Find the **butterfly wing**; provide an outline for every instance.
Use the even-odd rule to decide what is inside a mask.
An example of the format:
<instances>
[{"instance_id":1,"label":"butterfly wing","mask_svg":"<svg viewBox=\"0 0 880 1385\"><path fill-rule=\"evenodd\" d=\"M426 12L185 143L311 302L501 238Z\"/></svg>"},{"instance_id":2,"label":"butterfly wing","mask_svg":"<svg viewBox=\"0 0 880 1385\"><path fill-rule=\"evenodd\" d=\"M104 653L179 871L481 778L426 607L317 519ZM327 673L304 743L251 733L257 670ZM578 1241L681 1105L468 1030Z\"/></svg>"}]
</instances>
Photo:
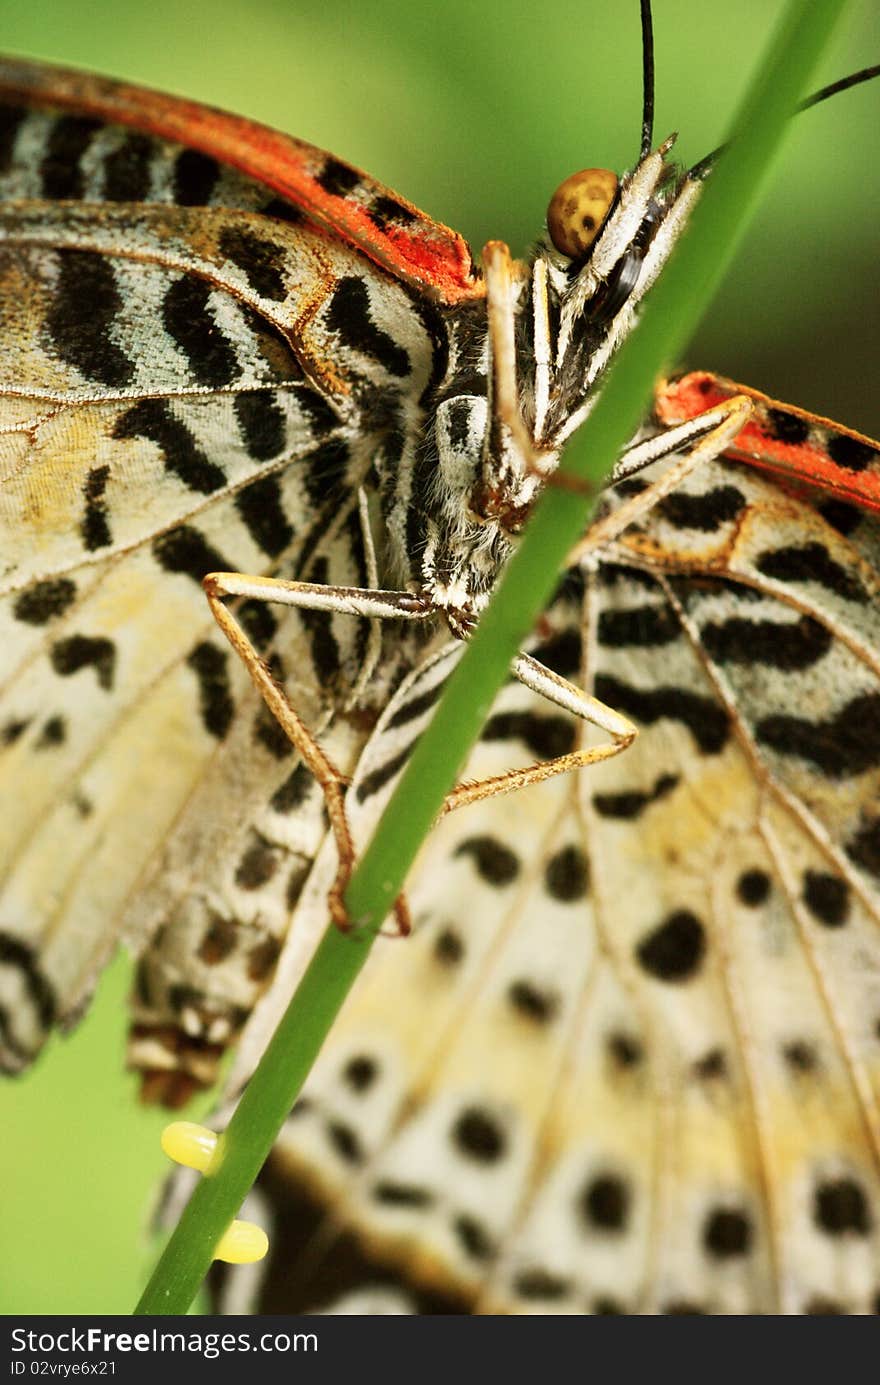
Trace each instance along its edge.
<instances>
[{"instance_id":1,"label":"butterfly wing","mask_svg":"<svg viewBox=\"0 0 880 1385\"><path fill-rule=\"evenodd\" d=\"M410 888L417 930L406 947L382 941L282 1133L260 1188L276 1215L268 1268L250 1286L268 1311L393 1312L874 1312L880 1271L880 1037L880 837L880 554L876 517L801 485L793 495L752 469L722 462L701 468L582 578L582 600L567 586L547 614L539 656L626 713L641 730L633 748L570 781L552 781L453 815L435 829ZM497 702L468 774L491 773L523 756L556 753L576 729L512 685ZM229 1276L229 1303L242 1306L242 1285Z\"/></svg>"},{"instance_id":2,"label":"butterfly wing","mask_svg":"<svg viewBox=\"0 0 880 1385\"><path fill-rule=\"evenodd\" d=\"M130 128L138 132L117 148L105 182L115 200L145 201L140 186L131 194L130 177L142 177L147 161L148 136L186 147L175 155L194 172L196 181L209 182L225 168L238 171L255 187L274 192L283 201L271 210L290 222L300 212L310 225L321 227L335 240L345 240L399 280L437 301L451 304L483 296L485 289L475 270L468 246L457 233L429 218L410 203L359 170L306 143L246 119L179 98L84 73L8 58L0 60L0 86L9 100L19 99L28 107L41 105L73 112L55 135L54 162L69 179L97 123Z\"/></svg>"},{"instance_id":3,"label":"butterfly wing","mask_svg":"<svg viewBox=\"0 0 880 1385\"><path fill-rule=\"evenodd\" d=\"M201 150L105 120L132 117L133 92L102 84L102 102L80 102L74 79L28 65L5 66L0 91L35 101L33 108L3 105L0 196L0 270L3 280L0 408L3 670L0 710L2 791L17 810L4 815L1 855L3 1065L16 1070L32 1059L51 1025L77 1015L123 924L137 947L168 919L138 896L156 863L156 848L180 817L207 765L221 757L246 690L244 675L211 627L199 581L208 570L239 570L363 584L368 567L357 491L391 433L396 447L417 413L407 402L430 378L440 329L429 310L343 238L328 240L303 213ZM306 622L251 607L242 614L267 658L283 624L286 668L297 666L301 698L319 719L350 692L357 675L358 621L335 637L328 617ZM294 770L254 705L251 735L273 744L274 778L260 756L229 751L229 781L242 804L268 799ZM228 921L253 914L238 894L235 907L205 906L199 935L206 957L229 956ZM246 858L251 823L229 812L211 840L214 857ZM166 979L141 1007L173 1028L194 999ZM252 998L271 968L273 924L246 935L252 975L243 990ZM223 1022L244 1012L242 987L229 967ZM191 811L184 834L192 857L206 851Z\"/></svg>"}]
</instances>

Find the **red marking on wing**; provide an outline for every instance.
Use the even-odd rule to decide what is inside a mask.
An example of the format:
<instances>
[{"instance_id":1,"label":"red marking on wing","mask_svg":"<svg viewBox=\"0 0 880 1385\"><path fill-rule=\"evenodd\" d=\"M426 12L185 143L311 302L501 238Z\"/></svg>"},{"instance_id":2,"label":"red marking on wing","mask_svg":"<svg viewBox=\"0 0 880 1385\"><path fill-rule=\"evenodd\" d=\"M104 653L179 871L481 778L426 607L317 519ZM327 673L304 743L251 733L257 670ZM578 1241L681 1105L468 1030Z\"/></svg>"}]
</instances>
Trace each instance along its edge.
<instances>
[{"instance_id":1,"label":"red marking on wing","mask_svg":"<svg viewBox=\"0 0 880 1385\"><path fill-rule=\"evenodd\" d=\"M658 419L671 426L689 420L737 395L749 397L755 404L754 416L725 451L725 455L774 472L781 473L832 492L865 508L880 509L880 443L827 419L773 399L757 391L708 372L692 372L677 380L662 384L654 405Z\"/></svg>"},{"instance_id":2,"label":"red marking on wing","mask_svg":"<svg viewBox=\"0 0 880 1385\"><path fill-rule=\"evenodd\" d=\"M348 192L330 193L317 181L330 156L313 146L257 123L195 102L76 71L8 58L0 60L0 96L22 100L28 104L73 110L192 147L258 181L301 210L317 226L350 243L387 271L435 300L450 304L485 295L484 285L477 274L465 239L354 167L333 158L333 166L357 180ZM370 204L376 199L387 199L382 227L371 217ZM388 224L388 207L393 203L399 208L401 225Z\"/></svg>"}]
</instances>

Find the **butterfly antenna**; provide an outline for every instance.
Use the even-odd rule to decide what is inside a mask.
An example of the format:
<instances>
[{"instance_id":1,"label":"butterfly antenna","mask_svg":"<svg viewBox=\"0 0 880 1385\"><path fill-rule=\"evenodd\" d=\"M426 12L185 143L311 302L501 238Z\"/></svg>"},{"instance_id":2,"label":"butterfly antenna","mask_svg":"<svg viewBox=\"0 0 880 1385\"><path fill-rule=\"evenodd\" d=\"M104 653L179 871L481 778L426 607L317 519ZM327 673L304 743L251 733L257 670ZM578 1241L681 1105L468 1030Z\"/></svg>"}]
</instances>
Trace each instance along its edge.
<instances>
[{"instance_id":1,"label":"butterfly antenna","mask_svg":"<svg viewBox=\"0 0 880 1385\"><path fill-rule=\"evenodd\" d=\"M654 111L654 59L653 26L650 0L640 0L643 68L643 108L640 158L644 159L651 151L653 135Z\"/></svg>"},{"instance_id":2,"label":"butterfly antenna","mask_svg":"<svg viewBox=\"0 0 880 1385\"><path fill-rule=\"evenodd\" d=\"M796 106L794 114L802 112L845 90L855 87L880 76L880 64L864 68L821 88L803 100ZM711 171L718 159L730 146L729 140L718 147L692 167L687 174L689 179L702 179Z\"/></svg>"},{"instance_id":3,"label":"butterfly antenna","mask_svg":"<svg viewBox=\"0 0 880 1385\"><path fill-rule=\"evenodd\" d=\"M798 112L806 110L836 94L880 76L880 63L860 70L822 88L801 102L797 108Z\"/></svg>"}]
</instances>

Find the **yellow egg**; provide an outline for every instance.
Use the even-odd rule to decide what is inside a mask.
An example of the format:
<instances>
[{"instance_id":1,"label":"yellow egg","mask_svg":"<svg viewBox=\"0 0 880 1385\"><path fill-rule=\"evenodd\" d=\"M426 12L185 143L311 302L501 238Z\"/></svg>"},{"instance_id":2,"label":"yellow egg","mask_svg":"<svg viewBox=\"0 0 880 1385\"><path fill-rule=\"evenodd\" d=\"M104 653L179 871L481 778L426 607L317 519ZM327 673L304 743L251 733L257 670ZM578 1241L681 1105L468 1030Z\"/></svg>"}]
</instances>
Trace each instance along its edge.
<instances>
[{"instance_id":1,"label":"yellow egg","mask_svg":"<svg viewBox=\"0 0 880 1385\"><path fill-rule=\"evenodd\" d=\"M207 1128L192 1122L178 1121L167 1125L161 1134L161 1146L165 1154L175 1162L203 1173L208 1172L218 1144L218 1135Z\"/></svg>"},{"instance_id":2,"label":"yellow egg","mask_svg":"<svg viewBox=\"0 0 880 1385\"><path fill-rule=\"evenodd\" d=\"M234 1220L222 1237L215 1251L214 1259L233 1264L243 1264L254 1263L264 1258L268 1249L268 1237L263 1229L250 1222Z\"/></svg>"}]
</instances>

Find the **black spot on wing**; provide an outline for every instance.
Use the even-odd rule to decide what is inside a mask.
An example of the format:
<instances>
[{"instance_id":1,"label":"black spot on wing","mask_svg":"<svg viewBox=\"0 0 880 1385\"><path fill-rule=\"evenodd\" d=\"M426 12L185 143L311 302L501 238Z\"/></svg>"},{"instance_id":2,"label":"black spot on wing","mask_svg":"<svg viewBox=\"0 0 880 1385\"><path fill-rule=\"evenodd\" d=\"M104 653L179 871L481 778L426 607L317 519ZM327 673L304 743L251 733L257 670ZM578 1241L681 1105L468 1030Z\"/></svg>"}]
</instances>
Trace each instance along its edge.
<instances>
[{"instance_id":1,"label":"black spot on wing","mask_svg":"<svg viewBox=\"0 0 880 1385\"><path fill-rule=\"evenodd\" d=\"M137 132L128 132L118 147L105 158L103 166L103 195L106 200L117 202L140 202L148 200L151 188L150 167L153 147L149 138Z\"/></svg>"},{"instance_id":2,"label":"black spot on wing","mask_svg":"<svg viewBox=\"0 0 880 1385\"><path fill-rule=\"evenodd\" d=\"M601 1295L592 1300L588 1311L594 1315L627 1315L630 1311L621 1301L608 1295Z\"/></svg>"},{"instance_id":3,"label":"black spot on wing","mask_svg":"<svg viewBox=\"0 0 880 1385\"><path fill-rule=\"evenodd\" d=\"M283 507L281 484L277 475L270 475L255 481L240 491L236 497L235 506L252 539L268 556L275 557L286 549L294 539L294 532Z\"/></svg>"},{"instance_id":4,"label":"black spot on wing","mask_svg":"<svg viewBox=\"0 0 880 1385\"><path fill-rule=\"evenodd\" d=\"M298 614L304 626L309 633L312 663L321 685L326 688L333 684L339 675L341 664L340 650L333 629L332 614L328 611L301 609Z\"/></svg>"},{"instance_id":5,"label":"black spot on wing","mask_svg":"<svg viewBox=\"0 0 880 1385\"><path fill-rule=\"evenodd\" d=\"M190 526L183 525L156 538L153 543L153 555L166 572L185 574L199 584L207 573L214 571L230 571L230 564L219 551L212 547L198 530Z\"/></svg>"},{"instance_id":6,"label":"black spot on wing","mask_svg":"<svg viewBox=\"0 0 880 1385\"><path fill-rule=\"evenodd\" d=\"M637 1067L644 1059L644 1048L640 1040L623 1031L615 1031L608 1035L606 1042L607 1052L615 1066L625 1070Z\"/></svg>"},{"instance_id":7,"label":"black spot on wing","mask_svg":"<svg viewBox=\"0 0 880 1385\"><path fill-rule=\"evenodd\" d=\"M52 199L78 199L82 197L84 185L80 161L95 134L101 127L101 122L89 117L67 115L58 117L51 126L45 152L40 165L40 174L43 196Z\"/></svg>"},{"instance_id":8,"label":"black spot on wing","mask_svg":"<svg viewBox=\"0 0 880 1385\"><path fill-rule=\"evenodd\" d=\"M298 616L309 634L313 666L323 687L330 687L338 677L341 665L340 651L333 629L332 614L328 611L301 609ZM321 558L314 563L311 578L316 583L326 586L328 578L328 567L326 559Z\"/></svg>"},{"instance_id":9,"label":"black spot on wing","mask_svg":"<svg viewBox=\"0 0 880 1385\"><path fill-rule=\"evenodd\" d=\"M194 149L183 149L177 158L174 171L174 201L179 206L202 206L207 204L210 199L220 175L220 167L214 159Z\"/></svg>"},{"instance_id":10,"label":"black spot on wing","mask_svg":"<svg viewBox=\"0 0 880 1385\"><path fill-rule=\"evenodd\" d=\"M867 442L841 433L830 433L827 442L827 451L832 461L840 467L857 473L863 471L880 460L877 450Z\"/></svg>"},{"instance_id":11,"label":"black spot on wing","mask_svg":"<svg viewBox=\"0 0 880 1385\"><path fill-rule=\"evenodd\" d=\"M458 964L464 956L464 945L458 934L451 927L446 927L439 932L435 941L433 951L435 959L445 967L452 967Z\"/></svg>"},{"instance_id":12,"label":"black spot on wing","mask_svg":"<svg viewBox=\"0 0 880 1385\"><path fill-rule=\"evenodd\" d=\"M870 816L863 814L858 828L854 836L845 846L846 853L853 862L867 871L876 878L880 880L880 816Z\"/></svg>"},{"instance_id":13,"label":"black spot on wing","mask_svg":"<svg viewBox=\"0 0 880 1385\"><path fill-rule=\"evenodd\" d=\"M198 957L208 965L216 965L225 960L236 948L238 931L235 922L218 914L212 914L210 923L202 935L198 949Z\"/></svg>"},{"instance_id":14,"label":"black spot on wing","mask_svg":"<svg viewBox=\"0 0 880 1385\"><path fill-rule=\"evenodd\" d=\"M327 1136L336 1153L346 1162L355 1165L361 1163L364 1157L362 1145L355 1131L347 1124L340 1121L327 1121Z\"/></svg>"},{"instance_id":15,"label":"black spot on wing","mask_svg":"<svg viewBox=\"0 0 880 1385\"><path fill-rule=\"evenodd\" d=\"M636 820L647 807L671 793L677 787L681 776L666 774L661 774L657 779L652 788L644 791L631 790L613 794L596 793L593 798L593 804L600 816L613 819Z\"/></svg>"},{"instance_id":16,"label":"black spot on wing","mask_svg":"<svg viewBox=\"0 0 880 1385\"><path fill-rule=\"evenodd\" d=\"M758 741L784 756L793 756L807 761L831 778L838 779L862 773L880 765L880 694L863 694L851 700L833 717L823 721L782 714L766 717L756 724L755 733Z\"/></svg>"},{"instance_id":17,"label":"black spot on wing","mask_svg":"<svg viewBox=\"0 0 880 1385\"><path fill-rule=\"evenodd\" d=\"M12 719L6 722L0 730L0 740L4 746L8 746L14 744L26 730L30 723L30 718L25 719Z\"/></svg>"},{"instance_id":18,"label":"black spot on wing","mask_svg":"<svg viewBox=\"0 0 880 1385\"><path fill-rule=\"evenodd\" d=\"M726 1208L717 1208L708 1214L703 1224L702 1239L704 1249L711 1258L718 1260L726 1260L747 1255L751 1249L753 1237L752 1225L746 1214L738 1210Z\"/></svg>"},{"instance_id":19,"label":"black spot on wing","mask_svg":"<svg viewBox=\"0 0 880 1385\"><path fill-rule=\"evenodd\" d=\"M184 355L194 379L203 385L218 388L232 383L240 376L240 369L234 348L221 331L210 309L211 286L205 281L190 275L185 275L172 282L165 294L162 307L162 318L165 329Z\"/></svg>"},{"instance_id":20,"label":"black spot on wing","mask_svg":"<svg viewBox=\"0 0 880 1385\"><path fill-rule=\"evenodd\" d=\"M685 492L674 492L659 502L658 509L664 518L676 528L692 529L704 532L715 532L724 524L736 518L746 505L745 496L736 488L730 485L722 485L701 494L692 494Z\"/></svg>"},{"instance_id":21,"label":"black spot on wing","mask_svg":"<svg viewBox=\"0 0 880 1385\"><path fill-rule=\"evenodd\" d=\"M445 684L442 680L431 686L425 691L401 704L387 723L387 729L397 728L421 717L435 705L444 690Z\"/></svg>"},{"instance_id":22,"label":"black spot on wing","mask_svg":"<svg viewBox=\"0 0 880 1385\"><path fill-rule=\"evenodd\" d=\"M544 874L544 886L550 897L565 903L575 902L585 897L589 887L589 871L586 856L580 848L570 844L557 852L547 861Z\"/></svg>"},{"instance_id":23,"label":"black spot on wing","mask_svg":"<svg viewBox=\"0 0 880 1385\"><path fill-rule=\"evenodd\" d=\"M360 183L360 175L352 168L330 156L316 177L316 181L323 190L332 196L343 197L352 191Z\"/></svg>"},{"instance_id":24,"label":"black spot on wing","mask_svg":"<svg viewBox=\"0 0 880 1385\"><path fill-rule=\"evenodd\" d=\"M235 709L231 691L228 668L228 654L206 640L196 645L187 658L187 665L194 673L198 683L201 721L209 734L220 741L225 737L233 719Z\"/></svg>"},{"instance_id":25,"label":"black spot on wing","mask_svg":"<svg viewBox=\"0 0 880 1385\"><path fill-rule=\"evenodd\" d=\"M822 501L817 507L825 521L845 537L851 535L863 518L863 513L858 507L847 502L833 498Z\"/></svg>"},{"instance_id":26,"label":"black spot on wing","mask_svg":"<svg viewBox=\"0 0 880 1385\"><path fill-rule=\"evenodd\" d=\"M15 969L20 973L25 990L38 1015L41 1027L45 1031L51 1027L57 1016L57 1001L53 987L39 967L36 953L28 944L11 934L0 930L0 964Z\"/></svg>"},{"instance_id":27,"label":"black spot on wing","mask_svg":"<svg viewBox=\"0 0 880 1385\"><path fill-rule=\"evenodd\" d=\"M454 853L455 858L470 857L473 861L479 876L488 884L499 886L507 885L515 879L519 871L519 862L515 854L506 846L495 838L483 835L468 838L459 844Z\"/></svg>"},{"instance_id":28,"label":"black spot on wing","mask_svg":"<svg viewBox=\"0 0 880 1385\"><path fill-rule=\"evenodd\" d=\"M733 617L721 622L710 622L700 627L701 642L712 659L719 663L755 665L786 671L806 669L819 661L828 651L832 643L831 632L809 616L803 616L794 623Z\"/></svg>"},{"instance_id":29,"label":"black spot on wing","mask_svg":"<svg viewBox=\"0 0 880 1385\"><path fill-rule=\"evenodd\" d=\"M257 461L268 461L274 459L283 451L286 441L286 429L284 412L277 400L272 394L259 390L236 392L234 403L235 414L242 440L250 456Z\"/></svg>"},{"instance_id":30,"label":"black spot on wing","mask_svg":"<svg viewBox=\"0 0 880 1385\"><path fill-rule=\"evenodd\" d=\"M250 949L247 955L247 974L249 979L257 983L262 983L270 978L280 953L280 942L275 938L270 936L265 938Z\"/></svg>"},{"instance_id":31,"label":"black spot on wing","mask_svg":"<svg viewBox=\"0 0 880 1385\"><path fill-rule=\"evenodd\" d=\"M416 214L395 199L387 195L379 195L372 200L369 207L369 214L373 224L383 231L391 224L403 227L415 224L418 220Z\"/></svg>"},{"instance_id":32,"label":"black spot on wing","mask_svg":"<svg viewBox=\"0 0 880 1385\"><path fill-rule=\"evenodd\" d=\"M568 1297L571 1291L571 1282L540 1267L530 1267L519 1272L514 1278L512 1284L513 1292L525 1300L553 1302Z\"/></svg>"},{"instance_id":33,"label":"black spot on wing","mask_svg":"<svg viewBox=\"0 0 880 1385\"><path fill-rule=\"evenodd\" d=\"M825 547L820 542L813 542L800 546L789 546L768 550L756 559L757 570L770 578L783 582L813 582L848 600L863 604L869 601L869 595L858 577L850 570L836 562Z\"/></svg>"},{"instance_id":34,"label":"black spot on wing","mask_svg":"<svg viewBox=\"0 0 880 1385\"><path fill-rule=\"evenodd\" d=\"M109 259L92 251L65 251L58 255L58 276L45 321L45 328L54 354L75 367L88 378L115 389L129 385L135 377L134 365L112 339L112 327L123 303Z\"/></svg>"},{"instance_id":35,"label":"black spot on wing","mask_svg":"<svg viewBox=\"0 0 880 1385\"><path fill-rule=\"evenodd\" d=\"M620 564L604 562L598 565L597 572L597 578L602 587L613 590L618 584L640 587L656 595L658 589L656 579L646 572Z\"/></svg>"},{"instance_id":36,"label":"black spot on wing","mask_svg":"<svg viewBox=\"0 0 880 1385\"><path fill-rule=\"evenodd\" d=\"M376 324L371 316L369 294L363 281L358 276L347 276L340 279L327 310L327 326L337 334L344 345L376 361L391 375L403 379L410 373L409 354L390 335Z\"/></svg>"},{"instance_id":37,"label":"black spot on wing","mask_svg":"<svg viewBox=\"0 0 880 1385\"><path fill-rule=\"evenodd\" d=\"M504 712L496 714L489 719L481 735L481 740L488 742L520 739L538 760L549 760L568 753L574 749L576 732L572 721L556 714L542 715L532 712Z\"/></svg>"},{"instance_id":38,"label":"black spot on wing","mask_svg":"<svg viewBox=\"0 0 880 1385\"><path fill-rule=\"evenodd\" d=\"M156 398L143 398L118 418L113 431L114 438L121 439L140 437L155 443L163 454L166 471L175 475L191 490L200 494L211 494L226 485L226 476L222 468L211 461L197 445L194 437L187 425L173 415L169 401Z\"/></svg>"},{"instance_id":39,"label":"black spot on wing","mask_svg":"<svg viewBox=\"0 0 880 1385\"><path fill-rule=\"evenodd\" d=\"M736 886L736 893L739 901L747 907L758 907L766 901L770 894L772 886L770 877L765 871L758 868L753 868L745 871L739 876Z\"/></svg>"},{"instance_id":40,"label":"black spot on wing","mask_svg":"<svg viewBox=\"0 0 880 1385\"><path fill-rule=\"evenodd\" d=\"M284 262L284 251L273 242L241 227L228 226L223 229L219 238L219 249L226 258L243 271L250 287L258 296L273 301L283 301L287 295L284 275L282 269Z\"/></svg>"},{"instance_id":41,"label":"black spot on wing","mask_svg":"<svg viewBox=\"0 0 880 1385\"><path fill-rule=\"evenodd\" d=\"M259 710L255 719L253 731L254 739L278 761L283 761L291 756L294 748L282 727L267 706L263 705Z\"/></svg>"},{"instance_id":42,"label":"black spot on wing","mask_svg":"<svg viewBox=\"0 0 880 1385\"><path fill-rule=\"evenodd\" d=\"M814 1295L802 1306L801 1311L803 1315L815 1316L846 1315L847 1311L842 1302L820 1295Z\"/></svg>"},{"instance_id":43,"label":"black spot on wing","mask_svg":"<svg viewBox=\"0 0 880 1385\"><path fill-rule=\"evenodd\" d=\"M580 1216L586 1229L591 1232L599 1232L619 1234L625 1231L630 1212L631 1196L628 1185L625 1180L615 1173L604 1173L591 1178L580 1194L578 1200Z\"/></svg>"},{"instance_id":44,"label":"black spot on wing","mask_svg":"<svg viewBox=\"0 0 880 1385\"><path fill-rule=\"evenodd\" d=\"M518 1014L535 1024L541 1025L550 1021L559 1010L559 997L554 993L540 988L527 978L511 982L507 992L508 1000Z\"/></svg>"},{"instance_id":45,"label":"black spot on wing","mask_svg":"<svg viewBox=\"0 0 880 1385\"><path fill-rule=\"evenodd\" d=\"M830 1236L836 1237L846 1235L867 1236L871 1229L871 1220L866 1196L862 1187L854 1178L843 1177L823 1182L817 1186L814 1193L813 1213L816 1226Z\"/></svg>"},{"instance_id":46,"label":"black spot on wing","mask_svg":"<svg viewBox=\"0 0 880 1385\"><path fill-rule=\"evenodd\" d=\"M688 980L699 971L706 951L706 938L704 926L691 911L682 909L674 912L641 940L636 949L636 957L642 968L655 979L667 982L680 982Z\"/></svg>"},{"instance_id":47,"label":"black spot on wing","mask_svg":"<svg viewBox=\"0 0 880 1385\"><path fill-rule=\"evenodd\" d=\"M723 1050L719 1046L710 1049L694 1062L692 1071L695 1077L703 1081L710 1081L719 1080L727 1077L729 1072L728 1060Z\"/></svg>"},{"instance_id":48,"label":"black spot on wing","mask_svg":"<svg viewBox=\"0 0 880 1385\"><path fill-rule=\"evenodd\" d=\"M471 1258L478 1261L485 1261L492 1258L495 1253L494 1243L483 1225L473 1217L465 1214L460 1214L452 1218L451 1226L453 1233L464 1251Z\"/></svg>"},{"instance_id":49,"label":"black spot on wing","mask_svg":"<svg viewBox=\"0 0 880 1385\"><path fill-rule=\"evenodd\" d=\"M280 198L273 198L259 209L261 214L284 222L288 224L298 225L305 219L303 211Z\"/></svg>"},{"instance_id":50,"label":"black spot on wing","mask_svg":"<svg viewBox=\"0 0 880 1385\"><path fill-rule=\"evenodd\" d=\"M238 863L235 873L235 885L246 891L258 890L269 883L278 870L282 859L280 851L257 831L252 831L247 845Z\"/></svg>"},{"instance_id":51,"label":"black spot on wing","mask_svg":"<svg viewBox=\"0 0 880 1385\"><path fill-rule=\"evenodd\" d=\"M382 1205L418 1209L426 1209L433 1205L434 1195L427 1189L423 1187L386 1180L382 1180L375 1185L372 1191L373 1199Z\"/></svg>"},{"instance_id":52,"label":"black spot on wing","mask_svg":"<svg viewBox=\"0 0 880 1385\"><path fill-rule=\"evenodd\" d=\"M462 1155L478 1163L491 1164L501 1159L506 1152L507 1142L503 1129L491 1113L479 1107L468 1107L458 1116L452 1128L451 1135L453 1144Z\"/></svg>"},{"instance_id":53,"label":"black spot on wing","mask_svg":"<svg viewBox=\"0 0 880 1385\"><path fill-rule=\"evenodd\" d=\"M728 718L722 707L712 699L683 688L665 687L650 689L638 689L609 675L598 675L595 681L595 696L608 705L645 724L652 724L661 719L679 721L687 727L699 748L706 754L716 754L723 750L729 736Z\"/></svg>"},{"instance_id":54,"label":"black spot on wing","mask_svg":"<svg viewBox=\"0 0 880 1385\"><path fill-rule=\"evenodd\" d=\"M16 620L35 625L43 625L62 614L69 608L76 596L76 584L68 578L48 578L31 586L20 594L15 601L13 609Z\"/></svg>"},{"instance_id":55,"label":"black spot on wing","mask_svg":"<svg viewBox=\"0 0 880 1385\"><path fill-rule=\"evenodd\" d=\"M600 645L611 648L640 647L655 647L671 643L681 636L681 628L672 606L659 606L651 604L630 609L601 611L597 628L597 638Z\"/></svg>"},{"instance_id":56,"label":"black spot on wing","mask_svg":"<svg viewBox=\"0 0 880 1385\"><path fill-rule=\"evenodd\" d=\"M315 781L306 765L301 761L288 777L274 793L271 800L271 806L274 811L283 814L293 812L305 802Z\"/></svg>"},{"instance_id":57,"label":"black spot on wing","mask_svg":"<svg viewBox=\"0 0 880 1385\"><path fill-rule=\"evenodd\" d=\"M3 104L0 108L0 173L7 173L12 165L15 144L19 130L27 114L24 109Z\"/></svg>"},{"instance_id":58,"label":"black spot on wing","mask_svg":"<svg viewBox=\"0 0 880 1385\"><path fill-rule=\"evenodd\" d=\"M360 1095L366 1092L374 1083L379 1074L378 1064L375 1059L365 1054L359 1054L352 1057L346 1062L342 1075L344 1081L354 1092Z\"/></svg>"},{"instance_id":59,"label":"black spot on wing","mask_svg":"<svg viewBox=\"0 0 880 1385\"><path fill-rule=\"evenodd\" d=\"M363 802L378 792L394 778L404 766L412 750L412 744L409 744L383 764L364 776L358 784L356 791L358 802Z\"/></svg>"},{"instance_id":60,"label":"black spot on wing","mask_svg":"<svg viewBox=\"0 0 880 1385\"><path fill-rule=\"evenodd\" d=\"M237 608L237 616L242 627L257 650L264 651L275 637L278 629L278 621L268 603L254 599L246 599Z\"/></svg>"},{"instance_id":61,"label":"black spot on wing","mask_svg":"<svg viewBox=\"0 0 880 1385\"><path fill-rule=\"evenodd\" d=\"M766 408L766 424L768 431L773 438L787 445L799 445L807 441L809 437L809 426L806 420L785 410L773 408Z\"/></svg>"},{"instance_id":62,"label":"black spot on wing","mask_svg":"<svg viewBox=\"0 0 880 1385\"><path fill-rule=\"evenodd\" d=\"M782 1046L782 1055L785 1062L794 1073L801 1075L814 1071L818 1065L818 1058L814 1046L802 1040L792 1040Z\"/></svg>"},{"instance_id":63,"label":"black spot on wing","mask_svg":"<svg viewBox=\"0 0 880 1385\"><path fill-rule=\"evenodd\" d=\"M54 671L61 677L72 676L84 668L94 668L99 686L105 690L110 690L113 684L116 658L116 650L112 641L104 637L93 637L77 634L58 641L51 646L50 659Z\"/></svg>"},{"instance_id":64,"label":"black spot on wing","mask_svg":"<svg viewBox=\"0 0 880 1385\"><path fill-rule=\"evenodd\" d=\"M85 507L84 516L80 526L83 542L86 549L91 552L110 545L112 540L104 494L110 475L109 465L92 468L88 473L83 488Z\"/></svg>"},{"instance_id":65,"label":"black spot on wing","mask_svg":"<svg viewBox=\"0 0 880 1385\"><path fill-rule=\"evenodd\" d=\"M846 882L838 876L825 872L807 870L804 876L802 897L805 905L814 918L826 927L840 927L846 923L849 912L849 888Z\"/></svg>"},{"instance_id":66,"label":"black spot on wing","mask_svg":"<svg viewBox=\"0 0 880 1385\"><path fill-rule=\"evenodd\" d=\"M46 720L41 729L40 735L36 742L36 749L45 750L64 744L67 738L67 724L65 718L60 715L53 715Z\"/></svg>"},{"instance_id":67,"label":"black spot on wing","mask_svg":"<svg viewBox=\"0 0 880 1385\"><path fill-rule=\"evenodd\" d=\"M580 632L573 628L568 628L549 638L531 650L532 656L545 667L563 677L569 678L576 677L580 672L582 656L582 638Z\"/></svg>"}]
</instances>

